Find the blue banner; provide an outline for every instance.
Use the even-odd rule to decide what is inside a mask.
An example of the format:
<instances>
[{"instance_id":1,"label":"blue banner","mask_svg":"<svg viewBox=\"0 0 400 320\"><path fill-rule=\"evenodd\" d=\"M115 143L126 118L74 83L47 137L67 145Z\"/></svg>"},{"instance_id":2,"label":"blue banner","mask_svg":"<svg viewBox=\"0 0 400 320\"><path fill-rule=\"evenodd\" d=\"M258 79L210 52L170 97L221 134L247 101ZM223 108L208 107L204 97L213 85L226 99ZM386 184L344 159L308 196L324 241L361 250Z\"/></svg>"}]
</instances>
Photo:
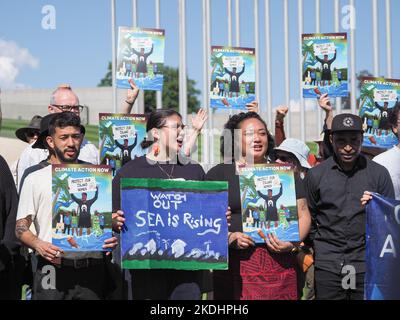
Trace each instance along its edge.
<instances>
[{"instance_id":1,"label":"blue banner","mask_svg":"<svg viewBox=\"0 0 400 320\"><path fill-rule=\"evenodd\" d=\"M366 300L396 300L400 299L400 262L399 258L400 250L400 217L399 213L400 205L400 201L389 199L374 193L373 198L367 206L366 211L367 217L366 240L366 265L365 288L365 296Z\"/></svg>"}]
</instances>

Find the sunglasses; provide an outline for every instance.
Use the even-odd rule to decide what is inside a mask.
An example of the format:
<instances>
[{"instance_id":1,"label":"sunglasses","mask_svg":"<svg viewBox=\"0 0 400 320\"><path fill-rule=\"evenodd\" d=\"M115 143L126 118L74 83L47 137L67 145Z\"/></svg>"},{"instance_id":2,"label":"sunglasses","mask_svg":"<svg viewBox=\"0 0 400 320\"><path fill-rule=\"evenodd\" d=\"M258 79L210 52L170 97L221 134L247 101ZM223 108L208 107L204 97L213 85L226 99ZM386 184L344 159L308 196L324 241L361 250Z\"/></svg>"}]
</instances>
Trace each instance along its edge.
<instances>
[{"instance_id":1,"label":"sunglasses","mask_svg":"<svg viewBox=\"0 0 400 320\"><path fill-rule=\"evenodd\" d=\"M36 137L39 136L40 133L39 130L32 130L25 132L25 136L28 138L34 138L36 135Z\"/></svg>"}]
</instances>

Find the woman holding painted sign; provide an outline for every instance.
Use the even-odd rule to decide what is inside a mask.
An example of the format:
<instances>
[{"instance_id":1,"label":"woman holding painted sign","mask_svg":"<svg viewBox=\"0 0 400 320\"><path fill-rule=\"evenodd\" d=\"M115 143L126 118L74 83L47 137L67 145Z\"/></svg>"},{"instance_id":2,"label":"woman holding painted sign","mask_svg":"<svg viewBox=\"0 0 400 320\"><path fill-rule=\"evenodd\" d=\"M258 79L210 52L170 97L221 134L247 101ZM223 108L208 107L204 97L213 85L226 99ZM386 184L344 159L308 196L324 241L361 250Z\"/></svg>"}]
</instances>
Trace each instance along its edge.
<instances>
[{"instance_id":1,"label":"woman holding painted sign","mask_svg":"<svg viewBox=\"0 0 400 320\"><path fill-rule=\"evenodd\" d=\"M225 131L221 139L221 152L224 158L224 163L216 166L207 173L206 180L222 181L229 181L229 205L232 211L232 218L229 236L229 271L220 272L214 270L214 299L297 299L297 287L295 266L297 262L294 254L298 250L294 243L280 241L276 236L270 235L265 239L266 244L255 244L251 237L243 233L241 210L239 178L237 174L237 167L241 165L269 163L273 155L274 141L265 123L258 114L251 112L233 115L225 125ZM311 221L304 190L300 179L296 178L296 193L299 221L299 230L301 241L305 238L309 231ZM236 150L243 150L239 155Z\"/></svg>"},{"instance_id":2,"label":"woman holding painted sign","mask_svg":"<svg viewBox=\"0 0 400 320\"><path fill-rule=\"evenodd\" d=\"M180 151L183 141L183 127L181 114L173 110L158 110L149 115L146 129L148 137L141 144L142 148L148 149L147 154L131 161L119 170L113 181L113 209L120 210L121 206L120 184L121 178L147 178L193 180L204 180L205 174L201 166L192 162L184 165L179 161ZM203 285L205 277L205 271L186 271L166 269L154 269L150 270L134 270L130 271L132 278L132 299L185 299L196 300L201 298L201 293L206 291ZM120 222L119 228L123 227Z\"/></svg>"}]
</instances>

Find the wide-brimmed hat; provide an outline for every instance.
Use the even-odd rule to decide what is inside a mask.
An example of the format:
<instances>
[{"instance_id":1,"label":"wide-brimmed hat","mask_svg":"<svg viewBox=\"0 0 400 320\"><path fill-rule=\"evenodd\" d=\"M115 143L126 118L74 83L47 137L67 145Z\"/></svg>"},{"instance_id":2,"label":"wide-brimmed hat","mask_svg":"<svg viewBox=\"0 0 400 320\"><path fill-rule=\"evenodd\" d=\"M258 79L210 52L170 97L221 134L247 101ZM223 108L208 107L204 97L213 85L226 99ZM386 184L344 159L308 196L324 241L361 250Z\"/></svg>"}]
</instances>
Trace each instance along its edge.
<instances>
[{"instance_id":1,"label":"wide-brimmed hat","mask_svg":"<svg viewBox=\"0 0 400 320\"><path fill-rule=\"evenodd\" d=\"M32 146L32 148L43 149L47 149L47 147L45 141L46 138L49 134L49 127L51 122L62 113L51 113L42 118L42 120L40 126L40 133L37 140L36 141ZM82 125L80 125L82 134L85 134L85 127Z\"/></svg>"},{"instance_id":2,"label":"wide-brimmed hat","mask_svg":"<svg viewBox=\"0 0 400 320\"><path fill-rule=\"evenodd\" d=\"M29 142L27 139L27 133L29 133L31 131L35 131L39 132L40 130L40 126L42 118L41 116L37 115L35 115L30 121L28 125L25 127L20 128L15 131L15 133L16 137L25 142Z\"/></svg>"},{"instance_id":3,"label":"wide-brimmed hat","mask_svg":"<svg viewBox=\"0 0 400 320\"><path fill-rule=\"evenodd\" d=\"M308 159L310 151L309 147L302 141L297 139L289 138L283 141L279 146L274 149L276 151L278 150L290 153L294 155L299 161L301 166L305 168L311 168L311 166L308 161Z\"/></svg>"}]
</instances>

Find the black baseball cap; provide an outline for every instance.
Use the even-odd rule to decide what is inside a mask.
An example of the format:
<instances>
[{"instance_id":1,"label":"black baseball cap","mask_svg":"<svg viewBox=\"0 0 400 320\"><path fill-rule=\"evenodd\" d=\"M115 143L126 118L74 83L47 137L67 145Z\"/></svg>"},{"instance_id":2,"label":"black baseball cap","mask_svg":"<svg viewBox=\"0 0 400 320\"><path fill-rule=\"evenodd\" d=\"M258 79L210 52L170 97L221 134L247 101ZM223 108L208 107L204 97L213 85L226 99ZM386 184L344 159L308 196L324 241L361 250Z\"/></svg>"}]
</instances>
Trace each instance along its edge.
<instances>
[{"instance_id":1,"label":"black baseball cap","mask_svg":"<svg viewBox=\"0 0 400 320\"><path fill-rule=\"evenodd\" d=\"M32 148L43 149L47 149L47 146L45 142L46 137L49 136L49 128L51 123L58 117L63 113L51 113L42 118L42 120L40 124L40 133L37 140L36 141L32 146ZM85 127L82 125L80 125L82 134L85 134Z\"/></svg>"},{"instance_id":2,"label":"black baseball cap","mask_svg":"<svg viewBox=\"0 0 400 320\"><path fill-rule=\"evenodd\" d=\"M363 125L362 119L358 116L350 113L345 113L337 115L333 118L331 131L332 133L339 132L344 132L348 131L359 132L363 133L364 132L362 127Z\"/></svg>"}]
</instances>

